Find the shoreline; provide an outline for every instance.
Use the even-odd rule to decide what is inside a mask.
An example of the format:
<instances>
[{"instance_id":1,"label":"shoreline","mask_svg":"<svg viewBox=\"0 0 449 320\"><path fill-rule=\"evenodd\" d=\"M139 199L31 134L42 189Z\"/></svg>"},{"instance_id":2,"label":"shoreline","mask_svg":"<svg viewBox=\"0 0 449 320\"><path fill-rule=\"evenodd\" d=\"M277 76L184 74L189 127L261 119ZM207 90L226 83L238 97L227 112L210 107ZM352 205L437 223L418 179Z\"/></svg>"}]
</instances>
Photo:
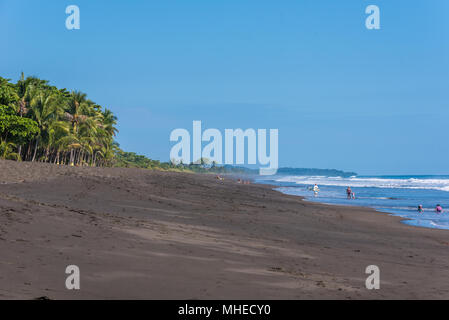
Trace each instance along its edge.
<instances>
[{"instance_id":1,"label":"shoreline","mask_svg":"<svg viewBox=\"0 0 449 320\"><path fill-rule=\"evenodd\" d=\"M0 182L9 182L0 186L0 299L32 299L44 296L54 299L449 299L449 284L447 280L449 235L445 230L422 228L401 223L402 218L363 207L347 207L308 202L298 196L284 194L267 185L255 183L243 185L225 176L225 181L219 181L212 175L152 171L140 169L71 167L44 164L0 161ZM81 272L81 291L70 291L65 288L65 266L79 265ZM367 290L365 268L369 265L378 265L381 273L381 290Z\"/></svg>"},{"instance_id":2,"label":"shoreline","mask_svg":"<svg viewBox=\"0 0 449 320\"><path fill-rule=\"evenodd\" d=\"M342 200L346 202L346 198L327 198L325 195L323 199L321 196L315 197L300 194L291 193L287 190L282 190L285 189L300 188L305 185L298 185L292 186L288 185L276 184L272 188L284 194L301 197L305 202L324 204L336 206L343 206L364 208L368 208L381 213L386 213L394 217L402 218L401 223L410 226L435 230L442 230L449 231L449 228L442 219L444 225L438 224L440 216L434 216L437 220L434 221L431 216L415 215L413 209L417 207L397 207L391 204L385 204L381 205L378 203L361 203L353 204L355 200L351 199L349 203L342 203ZM427 206L426 212L434 213L434 209L429 209ZM259 180L261 184L268 184L263 180ZM388 198L391 200L400 200L397 198ZM361 198L365 200L369 198ZM420 203L419 198L417 203Z\"/></svg>"},{"instance_id":3,"label":"shoreline","mask_svg":"<svg viewBox=\"0 0 449 320\"><path fill-rule=\"evenodd\" d=\"M366 210L371 211L389 216L389 217L393 218L392 221L398 222L403 225L414 228L419 228L419 229L423 228L433 230L446 230L444 229L435 229L423 227L419 227L412 225L408 225L401 222L407 220L411 220L413 219L397 216L393 216L392 213L377 210L374 208L368 206L356 205L347 205L335 203L328 203L308 200L306 197L298 195L292 195L281 192L283 191L275 190L280 187L278 186L266 184L266 185L274 187L271 189L280 193L283 195L297 197L303 201L307 203L323 205L324 206L344 208L348 209L350 208L354 208L362 210Z\"/></svg>"},{"instance_id":4,"label":"shoreline","mask_svg":"<svg viewBox=\"0 0 449 320\"><path fill-rule=\"evenodd\" d=\"M395 216L393 215L394 213L383 211L378 210L372 207L360 205L347 205L335 203L329 203L317 201L313 201L308 199L305 197L297 195L297 196L301 198L301 200L310 203L318 203L324 205L330 206L345 207L352 207L359 208L365 210L372 210L378 213L385 214L386 214L391 217L394 217L402 219L398 222L404 224L403 221L412 220L414 219L399 216ZM413 225L409 225L405 224L410 227L423 228L434 230L447 230L445 229L438 228L418 227ZM275 189L280 187L275 187L273 190L280 192L285 195L289 195L284 193L281 191Z\"/></svg>"}]
</instances>

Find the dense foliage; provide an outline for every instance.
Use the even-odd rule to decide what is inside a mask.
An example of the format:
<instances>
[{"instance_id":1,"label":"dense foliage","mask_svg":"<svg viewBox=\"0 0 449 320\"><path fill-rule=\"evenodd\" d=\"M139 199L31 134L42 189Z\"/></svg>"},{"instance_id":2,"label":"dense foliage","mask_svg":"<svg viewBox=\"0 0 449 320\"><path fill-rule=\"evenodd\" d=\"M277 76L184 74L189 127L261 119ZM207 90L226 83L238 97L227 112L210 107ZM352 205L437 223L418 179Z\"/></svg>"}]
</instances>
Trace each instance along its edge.
<instances>
[{"instance_id":1,"label":"dense foliage","mask_svg":"<svg viewBox=\"0 0 449 320\"><path fill-rule=\"evenodd\" d=\"M218 173L222 174L227 173L246 173L245 168L241 168L229 166L219 166L213 163L204 158L201 159L200 163L196 164L184 164L174 163L174 161L168 163L150 159L142 155L138 155L132 152L125 152L119 149L118 150L115 155L114 166L118 167L139 168L152 169L176 171L181 171L201 173Z\"/></svg>"},{"instance_id":2,"label":"dense foliage","mask_svg":"<svg viewBox=\"0 0 449 320\"><path fill-rule=\"evenodd\" d=\"M219 166L202 158L199 164L177 164L173 162L163 163L132 152L123 152L115 141L117 118L110 110L99 105L88 99L86 94L76 91L69 92L65 89L59 89L53 86L49 85L48 81L33 77L24 77L23 72L20 80L15 84L6 79L0 77L0 159L9 159L29 161L36 161L77 166L110 166L200 172L250 174L256 174L259 170L230 166ZM357 174L335 170L280 168L278 174L349 176Z\"/></svg>"},{"instance_id":3,"label":"dense foliage","mask_svg":"<svg viewBox=\"0 0 449 320\"><path fill-rule=\"evenodd\" d=\"M162 163L134 153L122 151L114 140L116 132L117 119L109 109L104 109L99 105L88 99L86 94L75 91L69 92L65 89L59 89L50 85L48 81L33 77L25 78L23 74L17 83L12 83L7 79L0 77L0 159L10 159L28 161L35 161L76 166L109 166L202 172L226 172L230 169L208 165L206 160L202 159L201 164L192 164L188 165L167 163Z\"/></svg>"},{"instance_id":4,"label":"dense foliage","mask_svg":"<svg viewBox=\"0 0 449 320\"><path fill-rule=\"evenodd\" d=\"M117 131L116 127L117 119L110 110L103 108L87 98L86 94L74 91L70 92L49 85L48 81L32 77L25 78L22 73L21 79L15 85L6 79L0 77L0 157L29 161L37 161L73 165L87 165L96 166L111 165L115 156L114 137Z\"/></svg>"}]
</instances>

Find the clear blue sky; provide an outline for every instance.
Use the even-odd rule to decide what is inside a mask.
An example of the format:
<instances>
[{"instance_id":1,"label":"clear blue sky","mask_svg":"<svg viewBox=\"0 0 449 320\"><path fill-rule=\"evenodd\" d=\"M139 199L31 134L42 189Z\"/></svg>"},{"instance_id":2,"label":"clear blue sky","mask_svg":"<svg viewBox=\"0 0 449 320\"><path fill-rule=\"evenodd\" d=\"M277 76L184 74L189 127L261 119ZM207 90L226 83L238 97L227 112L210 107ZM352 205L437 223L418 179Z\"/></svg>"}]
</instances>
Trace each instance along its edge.
<instances>
[{"instance_id":1,"label":"clear blue sky","mask_svg":"<svg viewBox=\"0 0 449 320\"><path fill-rule=\"evenodd\" d=\"M205 127L218 128L279 128L279 161L281 166L335 168L356 171L363 174L449 174L449 81L449 0L407 0L344 0L246 1L242 0L102 1L97 0L43 1L0 0L0 76L17 80L21 71L47 79L57 86L86 92L92 100L113 110L119 118L119 134L117 138L123 149L166 161L170 150L169 133L176 128L191 128L193 120L202 120ZM65 7L72 4L79 5L81 12L81 30L69 31L65 28ZM370 4L379 5L381 12L381 30L366 30L365 25L365 7Z\"/></svg>"}]
</instances>

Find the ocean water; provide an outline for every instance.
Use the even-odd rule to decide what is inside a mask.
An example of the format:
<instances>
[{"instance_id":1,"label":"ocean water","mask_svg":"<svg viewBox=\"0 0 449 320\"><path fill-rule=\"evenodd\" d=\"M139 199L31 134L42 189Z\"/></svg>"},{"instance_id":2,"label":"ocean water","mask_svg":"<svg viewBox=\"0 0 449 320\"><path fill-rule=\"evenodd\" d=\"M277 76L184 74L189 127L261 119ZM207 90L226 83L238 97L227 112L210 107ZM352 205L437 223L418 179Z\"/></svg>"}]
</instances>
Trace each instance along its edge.
<instances>
[{"instance_id":1,"label":"ocean water","mask_svg":"<svg viewBox=\"0 0 449 320\"><path fill-rule=\"evenodd\" d=\"M338 205L349 205L370 207L383 212L406 218L401 222L414 226L449 230L449 176L359 176L346 178L340 177L310 176L273 176L257 179L257 182L278 185L278 190L286 194L303 196L309 201ZM349 185L355 194L356 199L347 200L346 189ZM308 189L315 184L319 185L320 191L316 196ZM434 209L438 203L444 208L443 214L437 214ZM424 213L418 213L417 209L420 204L424 207Z\"/></svg>"}]
</instances>

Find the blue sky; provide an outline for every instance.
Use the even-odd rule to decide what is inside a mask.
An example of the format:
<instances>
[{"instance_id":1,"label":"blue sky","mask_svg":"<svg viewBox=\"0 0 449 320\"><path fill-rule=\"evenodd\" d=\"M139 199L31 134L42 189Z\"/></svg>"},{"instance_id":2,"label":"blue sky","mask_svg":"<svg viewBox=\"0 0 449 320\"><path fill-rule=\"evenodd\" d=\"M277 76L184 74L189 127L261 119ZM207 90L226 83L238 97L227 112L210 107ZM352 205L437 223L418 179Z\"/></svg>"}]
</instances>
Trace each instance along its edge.
<instances>
[{"instance_id":1,"label":"blue sky","mask_svg":"<svg viewBox=\"0 0 449 320\"><path fill-rule=\"evenodd\" d=\"M155 159L168 160L171 146L169 135L174 128L191 129L193 120L202 120L204 128L279 128L279 166L334 168L357 171L362 174L449 174L449 129L446 124L449 117L449 18L449 2L445 0L412 1L348 0L243 1L239 0L213 1L182 0L162 1L102 1L98 0L42 1L0 0L0 76L17 80L21 71L47 79L57 86L86 92L92 100L113 110L119 118L119 134L117 138L123 149L143 154ZM81 11L81 30L68 31L65 27L65 7L72 4L78 5ZM365 29L365 7L370 4L378 5L381 11L381 30Z\"/></svg>"}]
</instances>

